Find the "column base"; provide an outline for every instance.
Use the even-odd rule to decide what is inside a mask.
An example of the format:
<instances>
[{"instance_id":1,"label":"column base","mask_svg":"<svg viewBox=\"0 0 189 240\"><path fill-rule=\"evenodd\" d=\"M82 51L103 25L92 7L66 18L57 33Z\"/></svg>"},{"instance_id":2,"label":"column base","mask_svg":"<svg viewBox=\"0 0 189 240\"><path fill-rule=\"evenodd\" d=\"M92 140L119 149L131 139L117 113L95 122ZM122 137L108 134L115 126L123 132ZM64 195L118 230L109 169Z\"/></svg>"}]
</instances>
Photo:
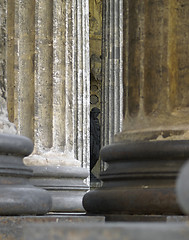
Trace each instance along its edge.
<instances>
[{"instance_id":1,"label":"column base","mask_svg":"<svg viewBox=\"0 0 189 240\"><path fill-rule=\"evenodd\" d=\"M51 198L49 194L45 190L37 188L33 186L29 183L29 179L32 175L32 170L28 167L23 164L23 158L31 153L33 149L33 145L30 139L21 136L4 134L0 134L0 215L39 215L47 213L51 207Z\"/></svg>"},{"instance_id":2,"label":"column base","mask_svg":"<svg viewBox=\"0 0 189 240\"><path fill-rule=\"evenodd\" d=\"M106 215L111 214L121 215L125 214L152 215L183 215L177 203L175 191L175 182L180 168L189 156L189 141L182 141L168 141L128 142L116 144L113 144L102 149L101 154L102 160L108 163L108 167L106 171L101 173L100 178L103 182L103 186L95 191L88 192L84 197L83 202L85 210L89 213Z\"/></svg>"},{"instance_id":3,"label":"column base","mask_svg":"<svg viewBox=\"0 0 189 240\"><path fill-rule=\"evenodd\" d=\"M83 212L85 211L82 205L82 200L84 195L89 188L83 181L88 175L88 170L80 167L56 166L32 166L33 172L34 170L34 175L31 180L32 184L36 186L41 187L48 191L52 198L52 207L50 211L55 212Z\"/></svg>"},{"instance_id":4,"label":"column base","mask_svg":"<svg viewBox=\"0 0 189 240\"><path fill-rule=\"evenodd\" d=\"M185 214L189 215L189 161L187 161L185 165L181 168L179 175L177 179L176 190L177 196L177 200L180 206Z\"/></svg>"}]
</instances>

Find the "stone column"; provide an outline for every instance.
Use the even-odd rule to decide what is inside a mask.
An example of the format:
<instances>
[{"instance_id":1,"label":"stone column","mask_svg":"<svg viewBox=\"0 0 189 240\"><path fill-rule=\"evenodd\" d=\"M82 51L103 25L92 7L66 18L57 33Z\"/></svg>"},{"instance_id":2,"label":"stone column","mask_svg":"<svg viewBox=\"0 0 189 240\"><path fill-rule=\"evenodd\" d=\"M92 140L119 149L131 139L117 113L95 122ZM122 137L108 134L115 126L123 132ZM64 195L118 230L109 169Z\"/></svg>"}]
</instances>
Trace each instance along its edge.
<instances>
[{"instance_id":1,"label":"stone column","mask_svg":"<svg viewBox=\"0 0 189 240\"><path fill-rule=\"evenodd\" d=\"M82 198L88 187L82 182L89 175L87 170L89 158L89 92L90 88L89 79L89 52L88 5L88 1L77 0L68 0L64 1L58 0L48 0L24 1L16 0L14 16L16 20L15 31L15 45L17 46L15 56L15 60L18 69L14 69L16 102L14 102L14 120L18 126L18 130L21 134L31 137L34 141L34 151L32 155L25 159L25 163L31 166L34 171L34 177L31 182L46 189L52 194L53 204L51 211L71 212L83 211L82 202ZM24 22L19 20L24 17Z\"/></svg>"},{"instance_id":2,"label":"stone column","mask_svg":"<svg viewBox=\"0 0 189 240\"><path fill-rule=\"evenodd\" d=\"M0 215L11 215L44 214L50 210L51 206L51 198L49 194L45 191L41 189L34 187L29 184L29 179L32 174L32 170L28 167L24 165L22 159L31 153L33 149L33 145L30 139L20 136L16 135L16 129L14 124L10 122L8 118L7 107L7 96L6 92L7 84L7 74L9 71L9 66L7 62L7 38L8 16L7 7L10 2L8 2L5 0L0 0L0 34L1 44L0 51Z\"/></svg>"},{"instance_id":3,"label":"stone column","mask_svg":"<svg viewBox=\"0 0 189 240\"><path fill-rule=\"evenodd\" d=\"M123 0L104 0L103 3L103 35L102 58L102 125L101 129L102 133L102 146L112 143L114 135L122 130L123 110L123 83L122 70L123 66L122 59L123 37Z\"/></svg>"},{"instance_id":4,"label":"stone column","mask_svg":"<svg viewBox=\"0 0 189 240\"><path fill-rule=\"evenodd\" d=\"M123 53L124 67L123 71L124 81L124 116L123 131L114 138L115 143L102 149L101 154L102 161L108 162L109 166L107 170L101 174L101 178L104 182L102 188L93 192L86 194L84 198L84 206L87 211L91 213L114 214L159 214L180 214L181 212L176 200L175 191L175 180L181 166L189 156L189 143L188 139L189 133L189 98L188 94L189 86L188 82L189 72L188 66L189 44L189 35L188 31L189 21L189 6L187 0L155 1L125 0L123 6L124 18L124 48Z\"/></svg>"}]
</instances>

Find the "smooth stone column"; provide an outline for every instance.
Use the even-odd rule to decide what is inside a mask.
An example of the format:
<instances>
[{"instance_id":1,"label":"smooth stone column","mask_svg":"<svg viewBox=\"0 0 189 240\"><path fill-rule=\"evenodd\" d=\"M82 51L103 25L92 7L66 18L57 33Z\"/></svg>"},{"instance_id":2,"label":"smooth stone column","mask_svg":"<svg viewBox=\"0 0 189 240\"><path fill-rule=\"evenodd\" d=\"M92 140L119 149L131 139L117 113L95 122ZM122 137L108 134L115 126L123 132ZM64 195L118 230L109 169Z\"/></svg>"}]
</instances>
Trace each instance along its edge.
<instances>
[{"instance_id":1,"label":"smooth stone column","mask_svg":"<svg viewBox=\"0 0 189 240\"><path fill-rule=\"evenodd\" d=\"M188 107L189 99L188 93L189 89L188 79L189 77L188 63L189 47L189 35L188 31L189 21L189 6L187 0L175 1L177 0L160 2L150 0L146 1L142 1L136 0L132 1L126 0L123 5L124 19L123 33L124 37L123 61L124 97L124 115L123 130L120 134L116 135L114 141L115 143L102 149L101 154L102 160L108 163L108 169L101 174L101 178L104 182L103 186L98 190L86 194L84 198L84 206L87 211L91 213L106 214L141 214L172 215L182 214L176 199L175 188L175 182L179 169L189 157L189 111Z\"/></svg>"},{"instance_id":2,"label":"smooth stone column","mask_svg":"<svg viewBox=\"0 0 189 240\"><path fill-rule=\"evenodd\" d=\"M31 166L34 172L34 176L30 181L36 185L47 189L52 195L53 202L51 211L56 211L65 212L70 211L74 212L84 211L82 204L82 197L88 189L88 186L82 182L88 177L89 155L89 104L90 106L89 96L90 87L89 80L89 42L88 1L52 0L22 1L16 0L14 5L9 5L9 11L15 15L15 19L10 19L9 28L9 34L10 44L8 50L8 59L10 63L13 55L15 59L15 65L11 65L13 78L9 76L8 80L13 82L15 86L15 99L13 102L9 94L9 115L13 117L14 121L18 127L18 132L33 139L34 143L34 149L33 154L23 160L27 165ZM11 35L15 36L14 42L16 46L16 52L12 47ZM15 35L11 28L11 20L15 27ZM9 93L11 93L13 89L9 88Z\"/></svg>"},{"instance_id":3,"label":"smooth stone column","mask_svg":"<svg viewBox=\"0 0 189 240\"><path fill-rule=\"evenodd\" d=\"M30 139L20 136L16 135L16 129L14 124L9 121L8 116L7 110L6 77L9 70L6 60L6 53L7 41L6 37L7 31L7 1L0 1L0 15L1 19L0 32L1 45L0 52L0 215L12 215L45 214L50 210L51 206L51 198L47 191L37 188L33 186L29 183L29 179L32 175L32 170L28 167L23 164L23 158L29 155L33 150L33 145Z\"/></svg>"}]
</instances>

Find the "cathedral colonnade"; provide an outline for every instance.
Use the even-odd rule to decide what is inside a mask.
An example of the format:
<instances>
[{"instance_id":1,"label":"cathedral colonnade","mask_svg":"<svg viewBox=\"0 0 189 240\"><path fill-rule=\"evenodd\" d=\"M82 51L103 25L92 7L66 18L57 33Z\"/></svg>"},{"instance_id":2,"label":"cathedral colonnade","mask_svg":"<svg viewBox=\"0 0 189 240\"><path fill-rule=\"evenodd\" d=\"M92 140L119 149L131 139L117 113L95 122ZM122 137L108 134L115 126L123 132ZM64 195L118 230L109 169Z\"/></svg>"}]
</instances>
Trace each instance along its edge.
<instances>
[{"instance_id":1,"label":"cathedral colonnade","mask_svg":"<svg viewBox=\"0 0 189 240\"><path fill-rule=\"evenodd\" d=\"M86 194L83 201L85 210L89 213L107 215L124 215L133 214L146 215L150 214L159 215L181 215L181 210L177 203L175 191L175 182L180 168L189 156L188 138L189 134L189 112L188 81L189 71L187 66L189 50L189 17L189 8L186 0L156 1L125 0L121 1L104 1L103 10L103 48L102 63L103 67L102 102L102 120L104 145L112 142L113 135L117 133L112 144L103 148L101 152L101 157L103 161L108 163L108 168L100 174L104 184L101 188ZM18 133L31 139L34 143L34 150L32 154L24 159L25 164L33 169L32 184L48 190L52 198L52 204L51 211L64 212L83 212L82 199L89 186L82 182L88 175L89 164L90 132L89 113L90 109L89 36L89 6L88 1L76 0L13 0L1 0L1 33L2 43L0 64L1 64L0 99L2 103L0 123L1 132L16 133L14 122ZM122 107L123 109L123 128L122 125ZM6 103L8 106L8 121ZM124 91L122 96L122 87Z\"/></svg>"}]
</instances>

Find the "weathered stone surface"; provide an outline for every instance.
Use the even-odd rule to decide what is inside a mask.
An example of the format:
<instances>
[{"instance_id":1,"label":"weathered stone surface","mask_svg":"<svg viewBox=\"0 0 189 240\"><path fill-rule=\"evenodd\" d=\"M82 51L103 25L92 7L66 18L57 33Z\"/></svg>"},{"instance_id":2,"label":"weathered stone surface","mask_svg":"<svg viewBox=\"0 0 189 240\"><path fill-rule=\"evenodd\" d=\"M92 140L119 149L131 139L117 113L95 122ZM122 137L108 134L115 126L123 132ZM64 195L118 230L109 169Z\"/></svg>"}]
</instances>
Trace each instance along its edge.
<instances>
[{"instance_id":1,"label":"weathered stone surface","mask_svg":"<svg viewBox=\"0 0 189 240\"><path fill-rule=\"evenodd\" d=\"M1 41L0 46L0 133L7 133L12 134L16 133L16 129L14 125L8 120L7 105L7 97L6 90L7 86L6 75L7 71L6 60L6 48L7 44L6 39L7 41L6 34L7 34L6 29L6 1L2 0L1 2L0 0L0 20L1 18L0 26L0 37Z\"/></svg>"},{"instance_id":2,"label":"weathered stone surface","mask_svg":"<svg viewBox=\"0 0 189 240\"><path fill-rule=\"evenodd\" d=\"M12 5L10 0L7 6L8 19L7 30L8 34L7 61L9 63L8 86L8 99L9 115L16 124L19 133L33 139L34 143L34 154L38 156L39 161L35 158L27 160L27 164L45 165L50 162L53 165L64 165L66 161L79 160L69 165L88 167L89 163L89 118L90 93L89 64L89 22L88 1L81 1L76 4L76 0L69 1L69 0L63 2L59 0L55 1L48 0L36 1L24 1L16 0ZM47 153L54 154L54 158L51 156L43 156Z\"/></svg>"},{"instance_id":3,"label":"weathered stone surface","mask_svg":"<svg viewBox=\"0 0 189 240\"><path fill-rule=\"evenodd\" d=\"M132 141L141 140L165 140L188 139L188 121L189 117L188 102L188 91L189 87L188 80L189 73L188 68L188 49L189 39L188 35L189 17L189 8L187 0L175 1L155 1L149 0L144 2L136 0L137 1L124 1L124 48L123 52L124 70L124 120L122 133L116 137L116 141L124 141L128 140Z\"/></svg>"},{"instance_id":4,"label":"weathered stone surface","mask_svg":"<svg viewBox=\"0 0 189 240\"><path fill-rule=\"evenodd\" d=\"M159 240L177 240L179 239L184 240L188 240L189 230L188 224L154 224L146 223L140 224L138 223L134 224L130 223L126 224L117 224L89 224L71 225L53 224L29 225L25 227L23 240L31 240L35 239L42 240L61 240L63 239L68 240L72 239L73 240L95 240L99 239L104 240L119 240L123 239L132 240L152 240L150 239Z\"/></svg>"},{"instance_id":5,"label":"weathered stone surface","mask_svg":"<svg viewBox=\"0 0 189 240\"><path fill-rule=\"evenodd\" d=\"M55 215L35 216L19 216L15 217L15 216L10 217L4 216L6 217L0 217L0 239L3 240L22 240L23 238L23 232L25 228L24 226L28 223L28 226L33 223L39 224L44 223L51 223L49 224L56 223L63 223L63 224L67 223L71 224L82 223L96 223L100 222L103 223L104 221L104 217L92 216L87 216L83 214L81 215L70 215L72 214L66 215L67 214L63 215L58 214L60 215Z\"/></svg>"}]
</instances>

